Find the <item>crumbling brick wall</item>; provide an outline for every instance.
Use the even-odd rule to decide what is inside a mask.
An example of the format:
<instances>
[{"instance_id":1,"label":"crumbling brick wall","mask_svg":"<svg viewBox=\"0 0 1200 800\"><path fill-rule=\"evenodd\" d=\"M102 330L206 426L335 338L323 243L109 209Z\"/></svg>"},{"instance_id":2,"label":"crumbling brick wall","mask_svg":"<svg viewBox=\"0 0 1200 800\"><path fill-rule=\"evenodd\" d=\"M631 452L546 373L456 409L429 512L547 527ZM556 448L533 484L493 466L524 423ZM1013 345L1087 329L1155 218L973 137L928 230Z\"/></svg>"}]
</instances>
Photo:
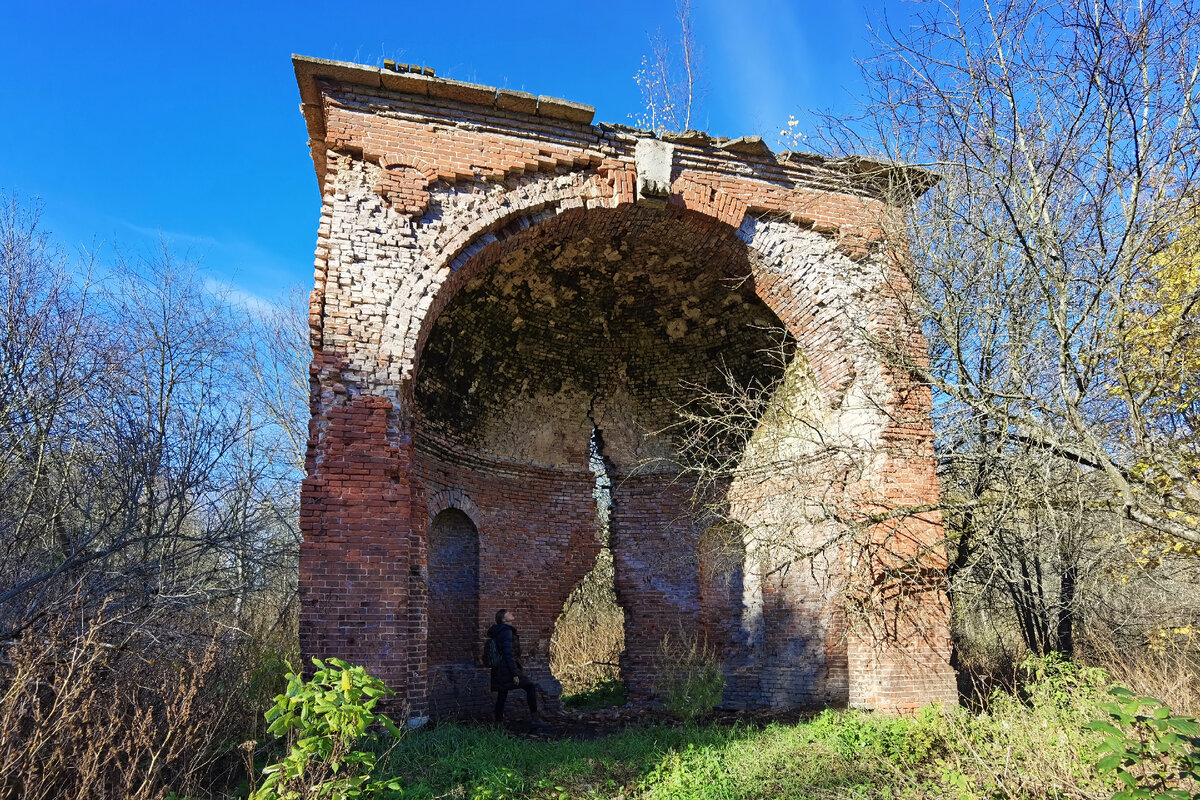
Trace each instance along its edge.
<instances>
[{"instance_id":1,"label":"crumbling brick wall","mask_svg":"<svg viewBox=\"0 0 1200 800\"><path fill-rule=\"evenodd\" d=\"M863 560L833 546L803 569L779 570L784 545L831 540L828 517L796 525L781 542L755 538L777 498L789 496L784 480L731 480L728 505L745 523L735 595L715 583L701 540L707 522L691 507L689 481L678 465L678 408L726 381L772 383L784 375L762 353L783 348L823 437L869 451L856 470L819 470L797 455L795 480L816 496L836 495L853 516L903 504L927 507L937 501L927 389L884 361L871 341L899 340L908 358L923 359L924 342L907 317L906 286L881 242L888 166L772 153L756 139L717 140L695 132L663 139L618 126L592 125L588 106L446 80L403 67L374 68L297 57L294 61L323 199L311 309L313 417L302 502L301 643L306 654L342 656L382 674L410 715L472 713L487 705L486 672L470 663L496 608L516 610L531 672L548 684L549 635L569 593L593 565L601 546L588 441L598 433L613 476L611 528L617 592L627 614L622 674L636 696L650 692L655 645L670 628L710 633L726 657L727 705L752 708L844 703L899 710L954 697L936 514L865 526L866 540L882 546L863 563L883 575L899 542L931 577L906 595L927 623L913 633L886 624L895 595L854 586L833 599L846 565Z\"/></svg>"}]
</instances>

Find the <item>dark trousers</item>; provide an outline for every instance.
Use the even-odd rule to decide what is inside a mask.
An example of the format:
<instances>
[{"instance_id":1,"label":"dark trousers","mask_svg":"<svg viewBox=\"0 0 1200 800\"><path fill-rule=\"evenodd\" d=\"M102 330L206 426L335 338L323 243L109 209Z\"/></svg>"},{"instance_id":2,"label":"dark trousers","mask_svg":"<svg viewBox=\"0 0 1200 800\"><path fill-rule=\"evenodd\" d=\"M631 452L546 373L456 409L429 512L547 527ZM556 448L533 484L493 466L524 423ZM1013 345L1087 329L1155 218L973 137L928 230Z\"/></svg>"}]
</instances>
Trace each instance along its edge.
<instances>
[{"instance_id":1,"label":"dark trousers","mask_svg":"<svg viewBox=\"0 0 1200 800\"><path fill-rule=\"evenodd\" d=\"M514 689L524 690L526 692L527 702L531 714L535 719L538 711L536 691L539 685L523 675L518 678L520 683L512 685ZM509 689L502 689L497 691L497 697L494 710L496 721L502 720Z\"/></svg>"}]
</instances>

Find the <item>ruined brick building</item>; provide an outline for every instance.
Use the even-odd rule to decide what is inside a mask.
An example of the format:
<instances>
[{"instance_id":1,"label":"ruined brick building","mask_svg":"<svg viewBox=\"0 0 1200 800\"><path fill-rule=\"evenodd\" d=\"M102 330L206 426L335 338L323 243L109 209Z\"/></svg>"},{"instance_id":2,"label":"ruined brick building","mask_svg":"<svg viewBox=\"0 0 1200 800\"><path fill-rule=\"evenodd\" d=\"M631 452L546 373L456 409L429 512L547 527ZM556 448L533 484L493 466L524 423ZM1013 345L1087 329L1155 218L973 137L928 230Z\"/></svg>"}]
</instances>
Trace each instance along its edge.
<instances>
[{"instance_id":1,"label":"ruined brick building","mask_svg":"<svg viewBox=\"0 0 1200 800\"><path fill-rule=\"evenodd\" d=\"M517 609L532 673L548 682L548 641L567 596L593 566L601 547L592 459L602 456L611 481L610 541L627 633L621 674L635 695L649 690L654 650L664 633L689 629L721 644L728 679L726 706L785 707L842 704L901 711L954 696L937 514L881 515L858 533L903 544L927 578L907 596L924 625L899 624L885 590L886 558L831 549L813 564L777 569L782 552L798 553L835 531L813 499L807 523L761 538L779 498L834 498L867 516L880 509L933 506L937 498L927 389L881 356L871 337L899 341L914 360L923 358L924 342L907 318L904 279L880 242L890 166L771 151L755 138L724 140L693 132L662 138L620 126L594 125L590 106L438 78L430 70L385 63L384 69L296 56L294 63L322 200L311 308L312 420L302 503L301 643L306 655L337 655L382 675L412 715L454 713L488 702L486 672L475 665L481 639L498 607ZM805 406L809 429L867 454L852 475L807 447L792 448L790 479L730 477L730 505L745 525L720 571L706 563L706 521L689 506L689 478L678 466L678 409L728 379L803 390L772 402ZM866 557L876 577L834 600L840 570L860 567ZM745 445L749 462L772 424L768 419ZM858 596L863 613L853 618L843 596ZM786 353L786 364L770 364L769 350Z\"/></svg>"}]
</instances>

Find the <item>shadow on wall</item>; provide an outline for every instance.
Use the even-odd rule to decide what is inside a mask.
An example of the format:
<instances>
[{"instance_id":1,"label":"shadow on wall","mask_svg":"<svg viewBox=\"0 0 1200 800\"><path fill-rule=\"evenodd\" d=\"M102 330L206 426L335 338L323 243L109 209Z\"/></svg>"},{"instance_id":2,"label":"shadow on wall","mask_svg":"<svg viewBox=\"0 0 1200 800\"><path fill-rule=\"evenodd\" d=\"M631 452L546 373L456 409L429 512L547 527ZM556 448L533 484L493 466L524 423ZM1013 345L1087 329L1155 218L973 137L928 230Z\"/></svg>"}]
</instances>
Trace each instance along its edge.
<instances>
[{"instance_id":1,"label":"shadow on wall","mask_svg":"<svg viewBox=\"0 0 1200 800\"><path fill-rule=\"evenodd\" d=\"M780 709L811 709L846 705L848 701L848 672L846 642L836 621L838 616L821 595L819 582L803 580L785 572L747 576L747 602L742 619L743 650L742 663L746 668L729 670L737 677L727 688L727 699L731 707L766 707Z\"/></svg>"}]
</instances>

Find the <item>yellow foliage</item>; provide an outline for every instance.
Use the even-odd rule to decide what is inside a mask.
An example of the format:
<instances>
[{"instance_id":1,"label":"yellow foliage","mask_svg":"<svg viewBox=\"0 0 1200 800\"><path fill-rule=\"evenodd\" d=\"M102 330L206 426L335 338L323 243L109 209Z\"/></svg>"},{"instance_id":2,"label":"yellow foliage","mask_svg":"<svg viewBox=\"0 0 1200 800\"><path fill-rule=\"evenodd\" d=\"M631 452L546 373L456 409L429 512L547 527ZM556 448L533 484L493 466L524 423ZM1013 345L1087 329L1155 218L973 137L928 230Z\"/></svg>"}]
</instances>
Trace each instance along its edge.
<instances>
[{"instance_id":1,"label":"yellow foliage","mask_svg":"<svg viewBox=\"0 0 1200 800\"><path fill-rule=\"evenodd\" d=\"M1183 417L1165 429L1178 431L1179 423L1195 422L1200 401L1200 329L1200 220L1193 220L1173 235L1168 243L1150 259L1146 281L1134 291L1122 331L1123 381L1131 394L1145 397L1143 412L1152 423L1166 424L1164 417Z\"/></svg>"},{"instance_id":2,"label":"yellow foliage","mask_svg":"<svg viewBox=\"0 0 1200 800\"><path fill-rule=\"evenodd\" d=\"M1180 626L1165 626L1157 629L1150 638L1149 646L1152 651L1161 651L1171 648L1190 648L1193 639L1200 631L1197 627L1191 624Z\"/></svg>"},{"instance_id":3,"label":"yellow foliage","mask_svg":"<svg viewBox=\"0 0 1200 800\"><path fill-rule=\"evenodd\" d=\"M1163 235L1160 247L1146 263L1143 275L1135 276L1114 320L1113 358L1117 369L1113 394L1124 398L1134 418L1133 443L1139 458L1133 472L1145 490L1176 497L1200 488L1200 291L1200 207L1193 207L1184 222ZM1200 511L1185 504L1171 516L1177 521L1194 527Z\"/></svg>"}]
</instances>

